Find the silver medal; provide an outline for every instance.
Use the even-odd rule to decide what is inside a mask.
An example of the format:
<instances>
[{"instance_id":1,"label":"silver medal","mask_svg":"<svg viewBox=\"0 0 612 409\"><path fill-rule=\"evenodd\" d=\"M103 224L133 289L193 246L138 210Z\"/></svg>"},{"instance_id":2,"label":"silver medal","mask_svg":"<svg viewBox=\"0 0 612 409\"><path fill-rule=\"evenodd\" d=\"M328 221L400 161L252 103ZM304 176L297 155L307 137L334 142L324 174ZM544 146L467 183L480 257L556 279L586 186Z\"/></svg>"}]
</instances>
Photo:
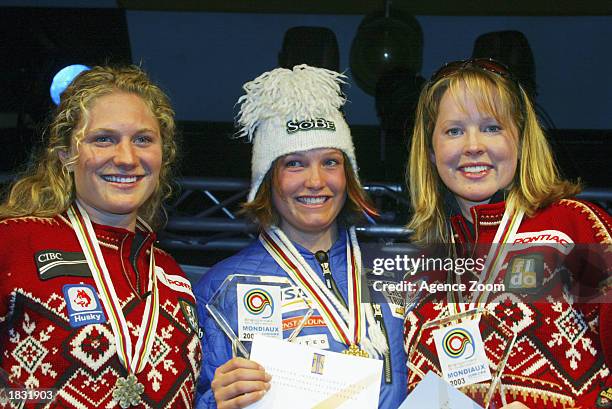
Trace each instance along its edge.
<instances>
[{"instance_id":1,"label":"silver medal","mask_svg":"<svg viewBox=\"0 0 612 409\"><path fill-rule=\"evenodd\" d=\"M129 408L131 406L138 406L141 402L141 395L144 391L144 385L139 382L134 374L130 374L125 378L118 378L113 391L113 399L116 400L123 409Z\"/></svg>"}]
</instances>

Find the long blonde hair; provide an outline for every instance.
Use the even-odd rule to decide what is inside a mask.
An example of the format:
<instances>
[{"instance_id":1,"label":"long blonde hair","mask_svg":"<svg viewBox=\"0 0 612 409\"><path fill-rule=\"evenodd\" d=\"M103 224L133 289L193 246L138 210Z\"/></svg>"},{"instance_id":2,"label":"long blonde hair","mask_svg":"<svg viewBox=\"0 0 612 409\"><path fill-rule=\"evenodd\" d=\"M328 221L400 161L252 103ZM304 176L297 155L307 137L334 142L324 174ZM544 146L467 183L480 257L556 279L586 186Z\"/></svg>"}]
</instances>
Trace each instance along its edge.
<instances>
[{"instance_id":1,"label":"long blonde hair","mask_svg":"<svg viewBox=\"0 0 612 409\"><path fill-rule=\"evenodd\" d=\"M78 75L61 96L61 103L56 109L51 123L48 128L48 142L38 158L10 188L6 199L0 206L0 219L29 216L52 217L65 211L75 199L75 190L73 176L68 170L66 166L78 160L78 153L64 164L60 159L59 152L69 152L74 143L77 148L84 135L89 117L89 109L96 98L116 92L132 93L140 97L148 106L159 124L162 141L162 165L158 183L152 195L139 209L139 216L152 225L159 225L161 217L161 202L171 194L172 164L176 155L175 127L174 114L167 96L159 87L152 83L144 71L137 66L119 67L97 66Z\"/></svg>"},{"instance_id":2,"label":"long blonde hair","mask_svg":"<svg viewBox=\"0 0 612 409\"><path fill-rule=\"evenodd\" d=\"M530 99L520 85L510 78L473 66L466 66L425 86L420 95L416 113L406 177L414 213L408 225L414 232L413 241L424 244L450 242L444 198L447 189L440 177L434 164L430 158L433 151L432 138L441 99L447 91L460 103L456 97L462 90L473 98L479 111L484 112L493 117L503 125L514 125L518 132L518 151L519 158L517 171L507 193L507 206L510 210L523 209L530 217L540 208L544 207L557 200L577 194L580 190L580 185L562 179L553 158L552 151L538 122Z\"/></svg>"}]
</instances>

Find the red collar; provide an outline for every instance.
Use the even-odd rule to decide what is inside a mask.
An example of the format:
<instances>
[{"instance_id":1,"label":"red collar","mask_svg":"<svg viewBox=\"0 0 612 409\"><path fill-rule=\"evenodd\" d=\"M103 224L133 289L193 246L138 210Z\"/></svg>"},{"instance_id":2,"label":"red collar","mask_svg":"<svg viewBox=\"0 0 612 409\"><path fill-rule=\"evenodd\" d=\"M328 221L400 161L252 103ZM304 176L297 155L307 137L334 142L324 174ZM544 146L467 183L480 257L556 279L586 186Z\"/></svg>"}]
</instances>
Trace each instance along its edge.
<instances>
[{"instance_id":1,"label":"red collar","mask_svg":"<svg viewBox=\"0 0 612 409\"><path fill-rule=\"evenodd\" d=\"M474 206L470 209L474 226L474 230L479 234L492 231L494 235L502 219L505 209L505 201L478 205ZM454 238L456 242L463 243L467 242L472 243L476 242L476 237L472 234L468 225L468 221L459 213L450 217L450 221L453 229Z\"/></svg>"}]
</instances>

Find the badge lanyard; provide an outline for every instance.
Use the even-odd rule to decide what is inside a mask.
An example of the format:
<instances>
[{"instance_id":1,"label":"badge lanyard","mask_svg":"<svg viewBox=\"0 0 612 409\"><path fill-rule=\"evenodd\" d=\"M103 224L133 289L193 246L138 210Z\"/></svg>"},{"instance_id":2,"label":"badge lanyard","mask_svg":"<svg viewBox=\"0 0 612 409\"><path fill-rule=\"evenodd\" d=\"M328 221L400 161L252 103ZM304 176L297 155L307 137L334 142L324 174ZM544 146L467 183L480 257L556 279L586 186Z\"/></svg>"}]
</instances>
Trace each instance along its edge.
<instances>
[{"instance_id":1,"label":"badge lanyard","mask_svg":"<svg viewBox=\"0 0 612 409\"><path fill-rule=\"evenodd\" d=\"M507 208L503 216L492 243L478 281L478 285L484 284L483 288L490 288L489 284L493 284L501 268L508 252L508 243L511 243L519 227L524 216L524 210L519 210L511 213ZM453 291L449 291L448 296L449 300L448 305L451 315L466 311L466 305L455 295ZM484 290L472 299L467 310L484 306L489 296L490 290ZM455 243L451 231L451 237L453 248Z\"/></svg>"},{"instance_id":2,"label":"badge lanyard","mask_svg":"<svg viewBox=\"0 0 612 409\"><path fill-rule=\"evenodd\" d=\"M364 310L359 299L361 291L361 256L354 228L349 229L348 235L347 258L348 310L338 302L335 296L326 286L300 254L283 232L278 227L272 227L261 233L260 240L267 251L283 269L294 282L313 300L324 319L334 339L349 346L349 352L363 356L364 352L357 347L366 336L366 329L364 315Z\"/></svg>"},{"instance_id":3,"label":"badge lanyard","mask_svg":"<svg viewBox=\"0 0 612 409\"><path fill-rule=\"evenodd\" d=\"M159 296L156 277L154 270L154 255L152 246L150 253L148 291L151 295L147 297L139 333L135 347L133 347L126 320L118 298L110 275L90 220L86 212L76 200L67 212L94 279L98 291L112 328L117 348L118 357L130 376L140 373L146 364L154 339L159 313ZM139 220L149 232L151 228L143 221Z\"/></svg>"}]
</instances>

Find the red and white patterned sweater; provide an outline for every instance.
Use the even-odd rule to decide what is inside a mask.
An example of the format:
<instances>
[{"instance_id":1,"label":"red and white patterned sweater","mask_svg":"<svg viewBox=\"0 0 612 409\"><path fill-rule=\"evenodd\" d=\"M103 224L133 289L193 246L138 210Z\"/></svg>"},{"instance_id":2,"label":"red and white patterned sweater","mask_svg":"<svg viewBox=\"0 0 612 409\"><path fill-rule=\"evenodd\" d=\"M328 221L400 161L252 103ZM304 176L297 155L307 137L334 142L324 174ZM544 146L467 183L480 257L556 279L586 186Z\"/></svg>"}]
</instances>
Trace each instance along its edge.
<instances>
[{"instance_id":1,"label":"red and white patterned sweater","mask_svg":"<svg viewBox=\"0 0 612 409\"><path fill-rule=\"evenodd\" d=\"M111 395L118 377L125 377L126 373L117 356L114 336L109 322L71 324L68 306L78 310L80 305L95 305L96 299L83 287L95 285L75 234L65 216L50 218L27 217L0 221L0 371L4 370L11 388L55 389L59 392L53 403L28 403L27 407L95 408L120 407ZM165 252L155 248L155 260L158 279L160 306L155 339L144 370L137 375L138 381L144 385L143 402L139 407L154 408L192 408L201 359L201 350L194 297L182 271L175 261ZM132 246L136 235L127 230L94 224L94 229L126 319L132 340L135 346L145 304L151 243L155 240L155 234L142 232L136 246ZM70 301L65 294L68 285L76 285L76 291L81 289L81 298Z\"/></svg>"},{"instance_id":2,"label":"red and white patterned sweater","mask_svg":"<svg viewBox=\"0 0 612 409\"><path fill-rule=\"evenodd\" d=\"M525 216L514 238L530 244L528 248L509 253L495 283L508 283L507 263L520 253L538 254L544 260L543 269L537 283L537 289L544 289L537 303L531 295L492 293L487 308L518 334L504 370L501 381L505 389L507 402L519 401L531 408L596 408L599 395L612 385L610 370L603 352L612 353L612 338L599 336L604 333L610 334L612 323L599 320L601 307L608 304L574 302L575 298L560 291L560 276L569 276L574 289L581 288L590 293L609 291L611 287L612 223L609 214L592 204L575 200L562 200L539 211L532 217ZM407 316L405 323L405 345L411 357L410 362L424 373L434 369L432 364L436 359L436 348L429 332L414 346L420 329L425 322L448 315L447 294L426 294L426 298ZM462 257L478 257L484 255L492 242L505 210L505 201L472 207L475 238L463 216L458 214L451 217L454 239ZM487 354L498 351L500 342L494 333L482 333ZM487 385L472 385L461 389L469 395L481 398ZM408 387L411 391L421 379L416 371L409 371ZM441 273L434 281L447 281L446 273ZM500 407L500 396L496 394L493 401ZM464 274L462 281L470 280L469 274ZM471 280L479 278L472 275ZM577 282L585 285L578 287Z\"/></svg>"}]
</instances>

